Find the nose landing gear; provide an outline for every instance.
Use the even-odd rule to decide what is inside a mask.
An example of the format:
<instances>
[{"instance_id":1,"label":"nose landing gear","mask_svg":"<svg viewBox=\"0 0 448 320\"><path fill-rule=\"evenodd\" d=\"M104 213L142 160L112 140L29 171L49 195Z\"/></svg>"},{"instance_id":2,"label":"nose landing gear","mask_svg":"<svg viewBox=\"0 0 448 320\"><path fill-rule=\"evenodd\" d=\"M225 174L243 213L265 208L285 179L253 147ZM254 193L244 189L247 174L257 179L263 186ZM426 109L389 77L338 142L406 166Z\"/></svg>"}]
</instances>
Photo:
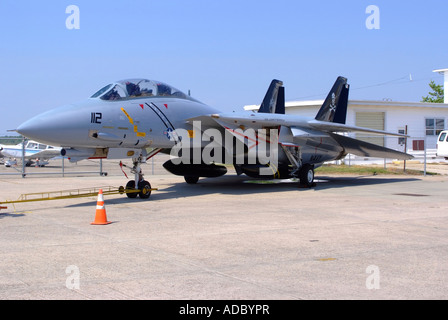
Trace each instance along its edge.
<instances>
[{"instance_id":1,"label":"nose landing gear","mask_svg":"<svg viewBox=\"0 0 448 320\"><path fill-rule=\"evenodd\" d=\"M142 199L147 199L151 196L151 191L156 189L151 188L151 184L147 181L143 179L143 174L141 168L141 164L146 163L146 159L141 153L138 158L132 158L133 162L133 166L130 173L134 173L134 180L128 181L126 185L126 189L123 188L128 198L136 198L138 195ZM125 166L124 165L120 163L121 166Z\"/></svg>"}]
</instances>

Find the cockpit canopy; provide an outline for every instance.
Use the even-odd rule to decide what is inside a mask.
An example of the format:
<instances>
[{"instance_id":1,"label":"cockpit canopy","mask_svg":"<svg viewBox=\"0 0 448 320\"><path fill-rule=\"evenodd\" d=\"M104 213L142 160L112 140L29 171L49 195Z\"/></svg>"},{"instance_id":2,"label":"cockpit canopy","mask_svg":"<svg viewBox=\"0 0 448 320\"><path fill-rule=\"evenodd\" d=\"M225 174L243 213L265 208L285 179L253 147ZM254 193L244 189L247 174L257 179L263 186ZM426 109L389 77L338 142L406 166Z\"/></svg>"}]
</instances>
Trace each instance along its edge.
<instances>
[{"instance_id":1,"label":"cockpit canopy","mask_svg":"<svg viewBox=\"0 0 448 320\"><path fill-rule=\"evenodd\" d=\"M158 81L142 79L129 79L115 82L104 87L91 96L91 98L98 98L109 101L118 100L123 100L139 98L156 97L173 97L182 99L195 100L177 89L164 83Z\"/></svg>"}]
</instances>

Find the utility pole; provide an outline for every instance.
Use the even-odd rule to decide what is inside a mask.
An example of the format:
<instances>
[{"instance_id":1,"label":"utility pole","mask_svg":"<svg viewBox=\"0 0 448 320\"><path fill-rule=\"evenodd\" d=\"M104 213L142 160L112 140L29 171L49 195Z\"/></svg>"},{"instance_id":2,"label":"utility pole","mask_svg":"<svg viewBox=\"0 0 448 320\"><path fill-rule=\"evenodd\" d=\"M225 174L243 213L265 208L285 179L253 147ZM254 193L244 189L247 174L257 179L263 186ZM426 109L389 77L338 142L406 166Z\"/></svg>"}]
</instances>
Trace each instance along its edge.
<instances>
[{"instance_id":1,"label":"utility pole","mask_svg":"<svg viewBox=\"0 0 448 320\"><path fill-rule=\"evenodd\" d=\"M405 139L404 148L404 152L407 153L407 139L408 129L408 125L405 125L405 135L406 135ZM404 166L403 170L405 174L406 172L406 159L404 159L403 164L404 162Z\"/></svg>"},{"instance_id":2,"label":"utility pole","mask_svg":"<svg viewBox=\"0 0 448 320\"><path fill-rule=\"evenodd\" d=\"M448 104L448 96L445 91L447 90L448 86L448 69L436 69L438 70L433 70L433 72L438 72L436 73L443 74L444 76L444 103L447 104Z\"/></svg>"}]
</instances>

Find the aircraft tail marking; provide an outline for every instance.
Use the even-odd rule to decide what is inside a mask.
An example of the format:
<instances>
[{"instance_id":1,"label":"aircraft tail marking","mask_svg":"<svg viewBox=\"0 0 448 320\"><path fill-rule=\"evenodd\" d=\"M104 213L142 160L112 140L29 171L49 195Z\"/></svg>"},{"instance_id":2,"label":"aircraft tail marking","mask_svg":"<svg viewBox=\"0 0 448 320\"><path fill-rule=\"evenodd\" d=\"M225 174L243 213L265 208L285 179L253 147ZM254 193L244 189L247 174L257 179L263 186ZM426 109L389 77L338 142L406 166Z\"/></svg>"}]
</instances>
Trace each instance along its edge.
<instances>
[{"instance_id":1,"label":"aircraft tail marking","mask_svg":"<svg viewBox=\"0 0 448 320\"><path fill-rule=\"evenodd\" d=\"M346 117L348 101L349 86L345 77L338 77L316 116L315 119L321 121L333 122L343 124L346 122Z\"/></svg>"}]
</instances>

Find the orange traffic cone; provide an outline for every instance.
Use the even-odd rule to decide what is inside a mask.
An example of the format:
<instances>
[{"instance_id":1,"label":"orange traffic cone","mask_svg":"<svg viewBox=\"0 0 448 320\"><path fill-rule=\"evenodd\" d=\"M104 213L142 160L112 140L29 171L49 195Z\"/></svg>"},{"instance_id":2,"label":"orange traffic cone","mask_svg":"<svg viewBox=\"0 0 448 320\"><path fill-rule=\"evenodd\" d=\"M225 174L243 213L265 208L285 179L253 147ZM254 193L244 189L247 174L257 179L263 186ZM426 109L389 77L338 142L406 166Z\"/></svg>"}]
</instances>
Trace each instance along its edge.
<instances>
[{"instance_id":1,"label":"orange traffic cone","mask_svg":"<svg viewBox=\"0 0 448 320\"><path fill-rule=\"evenodd\" d=\"M99 192L98 197L96 210L95 221L90 224L95 225L101 225L110 224L111 222L107 220L106 212L104 202L102 189L100 189Z\"/></svg>"}]
</instances>

